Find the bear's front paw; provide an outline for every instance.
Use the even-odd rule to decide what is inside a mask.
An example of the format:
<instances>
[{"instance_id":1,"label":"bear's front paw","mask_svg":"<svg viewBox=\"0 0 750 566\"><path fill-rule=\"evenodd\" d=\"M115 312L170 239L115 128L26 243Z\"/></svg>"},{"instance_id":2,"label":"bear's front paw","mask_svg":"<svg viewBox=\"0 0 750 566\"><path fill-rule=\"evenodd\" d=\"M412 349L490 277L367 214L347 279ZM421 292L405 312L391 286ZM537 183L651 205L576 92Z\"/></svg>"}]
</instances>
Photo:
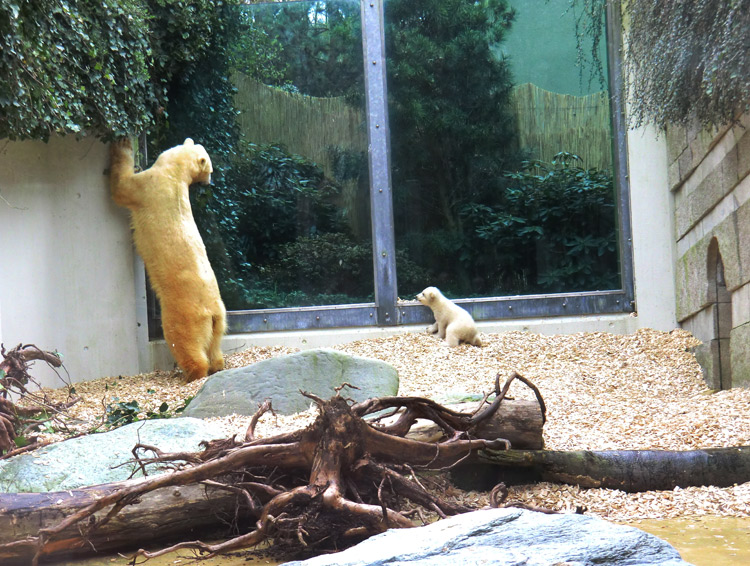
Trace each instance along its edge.
<instances>
[{"instance_id":1,"label":"bear's front paw","mask_svg":"<svg viewBox=\"0 0 750 566\"><path fill-rule=\"evenodd\" d=\"M133 153L133 147L132 142L129 137L125 137L119 139L112 142L110 149L112 154Z\"/></svg>"}]
</instances>

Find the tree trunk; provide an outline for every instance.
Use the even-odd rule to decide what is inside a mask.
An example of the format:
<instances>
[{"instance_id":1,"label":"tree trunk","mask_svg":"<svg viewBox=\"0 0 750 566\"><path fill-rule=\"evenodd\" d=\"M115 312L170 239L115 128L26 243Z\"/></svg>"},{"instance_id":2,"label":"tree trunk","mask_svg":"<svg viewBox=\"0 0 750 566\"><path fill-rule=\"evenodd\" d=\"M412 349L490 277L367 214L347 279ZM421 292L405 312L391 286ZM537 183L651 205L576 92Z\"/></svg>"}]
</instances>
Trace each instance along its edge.
<instances>
[{"instance_id":1,"label":"tree trunk","mask_svg":"<svg viewBox=\"0 0 750 566\"><path fill-rule=\"evenodd\" d=\"M490 440L500 438L508 440L514 449L531 450L539 450L543 448L543 417L540 411L538 403L531 401L505 399L502 404L501 409L489 418L480 423L474 432L476 437ZM418 421L405 437L426 442L434 442L439 440L442 435L441 429L432 421ZM469 412L477 407L476 401L456 404L446 405L445 408L458 412Z\"/></svg>"},{"instance_id":2,"label":"tree trunk","mask_svg":"<svg viewBox=\"0 0 750 566\"><path fill-rule=\"evenodd\" d=\"M528 472L528 477L545 481L571 484L589 488L607 488L633 492L656 490L670 490L676 487L707 486L725 487L750 481L750 446L719 448L685 451L645 450L577 451L512 450L508 451L485 450L478 453L479 460L507 469L522 469Z\"/></svg>"},{"instance_id":3,"label":"tree trunk","mask_svg":"<svg viewBox=\"0 0 750 566\"><path fill-rule=\"evenodd\" d=\"M132 548L195 532L204 535L206 530L223 529L225 536L234 520L248 518L251 514L234 492L193 483L193 485L165 487L143 495L139 504L126 506L118 513L89 533L87 540L81 537L81 525L74 525L45 547L41 558L59 560L69 557ZM119 482L61 492L31 493L0 493L0 563L4 566L29 565L37 549L36 540L29 538L37 535L40 529L54 525L103 496L111 494L119 489L145 481L141 479ZM107 514L103 512L96 515L98 524Z\"/></svg>"}]
</instances>

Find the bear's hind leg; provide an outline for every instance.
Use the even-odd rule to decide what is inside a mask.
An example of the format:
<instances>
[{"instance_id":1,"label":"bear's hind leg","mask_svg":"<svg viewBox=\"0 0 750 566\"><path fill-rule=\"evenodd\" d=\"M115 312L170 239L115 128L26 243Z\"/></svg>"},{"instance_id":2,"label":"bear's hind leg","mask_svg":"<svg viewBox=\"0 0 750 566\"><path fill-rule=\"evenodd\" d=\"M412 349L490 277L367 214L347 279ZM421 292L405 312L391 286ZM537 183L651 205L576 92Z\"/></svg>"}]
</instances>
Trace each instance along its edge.
<instances>
[{"instance_id":1,"label":"bear's hind leg","mask_svg":"<svg viewBox=\"0 0 750 566\"><path fill-rule=\"evenodd\" d=\"M460 339L458 333L455 329L449 327L446 329L445 338L446 342L449 347L457 347L460 343Z\"/></svg>"},{"instance_id":2,"label":"bear's hind leg","mask_svg":"<svg viewBox=\"0 0 750 566\"><path fill-rule=\"evenodd\" d=\"M207 376L209 373L209 365L207 356L203 355L186 357L181 363L178 359L178 365L182 368L184 376L183 380L186 384ZM177 359L181 355L174 352Z\"/></svg>"},{"instance_id":3,"label":"bear's hind leg","mask_svg":"<svg viewBox=\"0 0 750 566\"><path fill-rule=\"evenodd\" d=\"M210 339L210 316L201 316L191 320L187 319L183 316L176 320L170 315L168 310L162 307L162 320L165 339L179 367L184 371L184 382L191 382L207 376L209 372L209 361L207 353L207 345Z\"/></svg>"},{"instance_id":4,"label":"bear's hind leg","mask_svg":"<svg viewBox=\"0 0 750 566\"><path fill-rule=\"evenodd\" d=\"M225 333L226 327L225 313L223 311L212 318L212 334L211 343L208 350L209 366L208 371L209 375L215 373L224 369L225 364L221 344L222 339Z\"/></svg>"}]
</instances>

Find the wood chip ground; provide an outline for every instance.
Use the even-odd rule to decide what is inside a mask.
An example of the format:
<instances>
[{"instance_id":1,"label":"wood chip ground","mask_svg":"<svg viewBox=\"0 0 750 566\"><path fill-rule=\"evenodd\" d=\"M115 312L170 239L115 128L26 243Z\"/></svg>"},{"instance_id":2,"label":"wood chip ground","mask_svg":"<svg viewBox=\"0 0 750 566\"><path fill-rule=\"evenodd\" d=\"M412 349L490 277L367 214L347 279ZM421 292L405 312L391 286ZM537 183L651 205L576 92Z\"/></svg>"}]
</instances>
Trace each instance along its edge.
<instances>
[{"instance_id":1,"label":"wood chip ground","mask_svg":"<svg viewBox=\"0 0 750 566\"><path fill-rule=\"evenodd\" d=\"M543 431L547 449L662 449L679 450L750 445L750 388L715 392L706 388L692 350L699 342L685 330L666 332L644 329L633 334L583 333L568 335L543 335L526 332L482 334L483 348L465 345L451 349L433 335L410 333L343 344L333 347L346 353L383 360L397 368L400 378L400 394L439 397L455 392L491 392L496 374L503 380L515 370L539 386L548 408L548 420ZM617 521L704 515L750 516L750 482L727 488L702 487L628 494L617 490L589 489L546 483L511 488L509 499L560 510L572 510L583 504L590 514ZM204 379L184 386L174 372L156 372L134 376L114 376L75 385L76 393L84 399L72 408L65 420L73 431L88 430L103 418L107 404L136 400L143 411L156 410L165 401L172 411L197 392ZM312 421L315 410L291 416L264 415L256 431L261 437L300 427ZM227 367L238 367L297 350L284 347L254 347L227 356ZM250 417L231 416L219 420L228 436L245 431ZM452 496L480 506L487 504L486 493L453 491ZM517 381L509 395L532 399L531 392ZM60 400L66 392L62 389L50 392ZM60 433L46 438L62 439Z\"/></svg>"}]
</instances>

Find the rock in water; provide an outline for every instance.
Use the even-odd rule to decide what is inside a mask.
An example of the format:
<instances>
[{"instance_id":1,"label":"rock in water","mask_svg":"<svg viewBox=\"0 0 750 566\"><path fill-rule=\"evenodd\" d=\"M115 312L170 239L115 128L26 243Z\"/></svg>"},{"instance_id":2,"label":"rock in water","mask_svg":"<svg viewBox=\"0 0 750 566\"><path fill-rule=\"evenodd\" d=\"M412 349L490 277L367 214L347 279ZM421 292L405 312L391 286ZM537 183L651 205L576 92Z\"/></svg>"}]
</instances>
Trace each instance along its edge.
<instances>
[{"instance_id":1,"label":"rock in water","mask_svg":"<svg viewBox=\"0 0 750 566\"><path fill-rule=\"evenodd\" d=\"M350 355L330 349L312 349L285 356L276 357L244 367L224 370L213 375L207 380L183 413L184 416L204 418L235 414L253 415L265 399L271 399L274 410L281 414L293 414L307 410L312 401L300 394L301 390L325 399L335 395L335 388L346 382L358 389L347 388L341 395L360 401L373 397L397 395L399 383L398 372L393 366L382 361Z\"/></svg>"},{"instance_id":2,"label":"rock in water","mask_svg":"<svg viewBox=\"0 0 750 566\"><path fill-rule=\"evenodd\" d=\"M413 529L392 529L339 553L320 556L303 561L287 562L285 566L533 566L690 566L670 544L636 528L616 525L595 517L571 514L546 514L519 509L504 508L477 511L448 518L426 526Z\"/></svg>"}]
</instances>

